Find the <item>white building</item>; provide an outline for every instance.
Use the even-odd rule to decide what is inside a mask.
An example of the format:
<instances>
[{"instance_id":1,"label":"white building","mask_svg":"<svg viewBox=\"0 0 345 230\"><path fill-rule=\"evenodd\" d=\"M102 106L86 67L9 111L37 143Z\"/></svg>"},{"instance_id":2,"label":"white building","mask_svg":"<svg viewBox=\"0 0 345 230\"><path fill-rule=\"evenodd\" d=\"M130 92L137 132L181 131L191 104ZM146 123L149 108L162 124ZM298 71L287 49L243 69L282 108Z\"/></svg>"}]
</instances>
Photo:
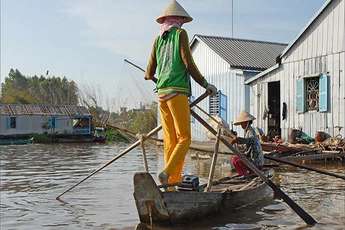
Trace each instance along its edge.
<instances>
[{"instance_id":1,"label":"white building","mask_svg":"<svg viewBox=\"0 0 345 230\"><path fill-rule=\"evenodd\" d=\"M194 60L199 69L207 81L215 85L219 91L218 96L212 98L208 98L199 104L203 109L213 115L217 115L230 124L239 113L243 110L249 111L250 107L249 95L250 91L249 86L245 86L244 82L264 70L270 67L276 63L276 59L282 52L286 48L287 44L231 38L199 35L195 35L191 43L191 49ZM192 136L193 140L203 141L208 139L206 130L197 122L192 119ZM205 90L192 80L192 94L194 98L202 94ZM241 134L242 130L235 128ZM199 110L195 109L196 113ZM208 121L207 117L203 116Z\"/></svg>"},{"instance_id":2,"label":"white building","mask_svg":"<svg viewBox=\"0 0 345 230\"><path fill-rule=\"evenodd\" d=\"M312 137L318 131L324 131L334 136L340 133L345 137L345 78L344 74L345 56L345 0L328 0L294 40L289 45L280 56L278 64L274 65L269 69L246 81L251 86L251 99L250 110L253 115L257 117L256 125L273 134L281 134L283 139L287 140L290 128L301 129Z\"/></svg>"},{"instance_id":3,"label":"white building","mask_svg":"<svg viewBox=\"0 0 345 230\"><path fill-rule=\"evenodd\" d=\"M66 135L87 135L91 134L91 115L85 107L68 105L68 106L33 105L6 104L0 104L0 137L19 136L23 136L33 134L45 134Z\"/></svg>"}]
</instances>

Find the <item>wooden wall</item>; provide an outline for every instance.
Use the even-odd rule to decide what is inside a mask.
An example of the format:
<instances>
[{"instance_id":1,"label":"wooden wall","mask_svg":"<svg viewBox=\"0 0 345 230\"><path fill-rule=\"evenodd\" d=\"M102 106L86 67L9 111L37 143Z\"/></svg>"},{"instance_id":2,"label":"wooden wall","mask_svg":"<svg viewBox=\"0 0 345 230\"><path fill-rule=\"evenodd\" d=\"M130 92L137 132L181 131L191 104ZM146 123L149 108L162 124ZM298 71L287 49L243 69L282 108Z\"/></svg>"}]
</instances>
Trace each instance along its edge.
<instances>
[{"instance_id":1,"label":"wooden wall","mask_svg":"<svg viewBox=\"0 0 345 230\"><path fill-rule=\"evenodd\" d=\"M267 120L262 120L264 110L267 105L267 82L280 81L281 87L281 106L283 102L287 103L287 109L288 113L287 120L281 121L282 134L283 138L287 138L289 128L301 128L310 135L314 137L315 132L320 130L325 131L332 135L337 135L339 130L334 127L339 126L344 127L340 133L345 137L345 78L344 74L345 68L345 28L345 0L333 0L297 41L293 47L283 56L282 63L279 68L269 73L263 77L251 83L251 101L250 108L253 115L258 116L257 125L264 128L267 132ZM322 113L314 111L302 113L296 113L296 83L298 78L321 73L328 73L330 80L330 104L328 112Z\"/></svg>"}]
</instances>

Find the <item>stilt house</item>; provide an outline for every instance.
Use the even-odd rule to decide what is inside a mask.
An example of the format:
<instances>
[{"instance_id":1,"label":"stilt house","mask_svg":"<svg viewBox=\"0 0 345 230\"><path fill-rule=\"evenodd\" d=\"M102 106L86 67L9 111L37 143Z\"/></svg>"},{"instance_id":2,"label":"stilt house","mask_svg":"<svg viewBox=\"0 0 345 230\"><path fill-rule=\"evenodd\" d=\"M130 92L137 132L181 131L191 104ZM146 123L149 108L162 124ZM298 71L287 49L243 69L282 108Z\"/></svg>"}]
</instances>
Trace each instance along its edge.
<instances>
[{"instance_id":1,"label":"stilt house","mask_svg":"<svg viewBox=\"0 0 345 230\"><path fill-rule=\"evenodd\" d=\"M191 42L191 51L195 62L204 77L212 84L216 85L219 91L216 96L208 98L199 104L203 109L212 115L221 117L226 122L230 124L239 113L243 110L249 111L250 107L250 88L244 84L245 81L270 67L276 63L276 59L282 52L288 44L241 39L222 37L199 35L195 35ZM210 137L202 126L192 118L192 137L194 140L205 141ZM195 98L206 91L192 80L192 98ZM241 134L243 130L233 127ZM206 116L202 116L207 120L209 120Z\"/></svg>"},{"instance_id":2,"label":"stilt house","mask_svg":"<svg viewBox=\"0 0 345 230\"><path fill-rule=\"evenodd\" d=\"M287 141L290 128L299 129L313 137L317 131L324 131L333 136L340 134L345 137L345 78L344 74L345 68L345 0L328 0L303 29L299 35L289 45L279 57L278 63L245 82L251 87L250 98L250 112L257 117L255 124L271 136L280 135Z\"/></svg>"}]
</instances>

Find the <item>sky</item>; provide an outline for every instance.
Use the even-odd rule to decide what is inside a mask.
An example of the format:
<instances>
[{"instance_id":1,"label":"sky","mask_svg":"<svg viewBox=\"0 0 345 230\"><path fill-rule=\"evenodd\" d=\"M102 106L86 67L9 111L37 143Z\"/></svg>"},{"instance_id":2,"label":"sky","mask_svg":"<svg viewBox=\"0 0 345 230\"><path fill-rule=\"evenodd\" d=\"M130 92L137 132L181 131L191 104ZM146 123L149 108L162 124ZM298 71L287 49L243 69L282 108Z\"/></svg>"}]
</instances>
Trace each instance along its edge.
<instances>
[{"instance_id":1,"label":"sky","mask_svg":"<svg viewBox=\"0 0 345 230\"><path fill-rule=\"evenodd\" d=\"M135 107L139 105L140 101L146 103L153 100L154 96L152 83L143 80L143 74L122 61L126 58L145 68L154 38L158 35L159 26L154 20L170 2L169 0L16 0L1 0L1 34L0 38L1 60L1 83L11 68L20 70L24 75L44 75L49 69L49 76L64 76L76 82L81 90L85 92L96 92L97 96L104 106L111 110L115 111L121 106ZM322 5L325 0L234 0L234 33L232 37L277 42L290 43L298 34ZM232 17L231 0L180 0L179 2L194 19L191 23L185 24L184 27L188 32L190 40L194 34L213 35L231 37L231 24Z\"/></svg>"}]
</instances>

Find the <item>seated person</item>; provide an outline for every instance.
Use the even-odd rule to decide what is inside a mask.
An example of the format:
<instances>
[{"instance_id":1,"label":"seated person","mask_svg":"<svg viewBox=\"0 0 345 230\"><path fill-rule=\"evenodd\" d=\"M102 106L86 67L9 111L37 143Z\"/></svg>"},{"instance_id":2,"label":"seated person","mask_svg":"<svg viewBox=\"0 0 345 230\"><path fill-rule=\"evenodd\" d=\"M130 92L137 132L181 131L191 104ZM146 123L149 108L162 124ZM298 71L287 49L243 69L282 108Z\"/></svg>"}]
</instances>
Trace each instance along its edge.
<instances>
[{"instance_id":1,"label":"seated person","mask_svg":"<svg viewBox=\"0 0 345 230\"><path fill-rule=\"evenodd\" d=\"M264 158L261 146L260 141L254 129L251 125L255 117L250 114L246 112L241 112L239 116L235 120L234 125L240 125L245 131L245 137L243 138L235 136L231 141L231 145L236 143L245 145L245 151L249 160L251 160L254 165L260 169L264 163ZM246 166L238 156L233 156L231 162L235 168L239 176L246 176L250 173L250 169Z\"/></svg>"}]
</instances>

